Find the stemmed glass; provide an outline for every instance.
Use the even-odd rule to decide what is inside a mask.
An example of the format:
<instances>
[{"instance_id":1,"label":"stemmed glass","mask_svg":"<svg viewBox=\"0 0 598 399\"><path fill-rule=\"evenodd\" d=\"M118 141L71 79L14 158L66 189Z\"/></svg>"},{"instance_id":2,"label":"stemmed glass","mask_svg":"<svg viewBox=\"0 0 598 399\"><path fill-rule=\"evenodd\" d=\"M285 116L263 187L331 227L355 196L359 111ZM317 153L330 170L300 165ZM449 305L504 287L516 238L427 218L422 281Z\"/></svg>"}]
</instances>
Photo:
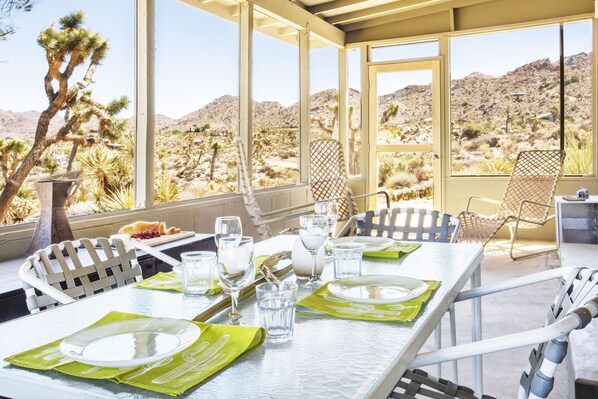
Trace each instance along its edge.
<instances>
[{"instance_id":1,"label":"stemmed glass","mask_svg":"<svg viewBox=\"0 0 598 399\"><path fill-rule=\"evenodd\" d=\"M223 216L216 218L214 230L215 232L214 237L216 245L218 246L218 242L220 238L225 237L242 237L242 226L241 222L240 217L236 216Z\"/></svg>"},{"instance_id":2,"label":"stemmed glass","mask_svg":"<svg viewBox=\"0 0 598 399\"><path fill-rule=\"evenodd\" d=\"M312 264L311 275L305 285L316 285L321 281L316 271L317 259L317 255L324 245L328 237L328 217L321 215L300 216L300 225L299 234L304 247L312 256Z\"/></svg>"},{"instance_id":3,"label":"stemmed glass","mask_svg":"<svg viewBox=\"0 0 598 399\"><path fill-rule=\"evenodd\" d=\"M218 240L218 261L217 266L221 284L230 290L232 305L229 315L232 324L240 324L239 320L242 316L237 310L239 292L250 279L254 273L254 269L252 260L254 250L253 237L242 236L244 237L223 237Z\"/></svg>"},{"instance_id":4,"label":"stemmed glass","mask_svg":"<svg viewBox=\"0 0 598 399\"><path fill-rule=\"evenodd\" d=\"M314 210L316 215L322 215L328 217L328 228L331 236L333 236L336 228L336 224L338 219L338 209L336 201L324 201L315 203Z\"/></svg>"}]
</instances>

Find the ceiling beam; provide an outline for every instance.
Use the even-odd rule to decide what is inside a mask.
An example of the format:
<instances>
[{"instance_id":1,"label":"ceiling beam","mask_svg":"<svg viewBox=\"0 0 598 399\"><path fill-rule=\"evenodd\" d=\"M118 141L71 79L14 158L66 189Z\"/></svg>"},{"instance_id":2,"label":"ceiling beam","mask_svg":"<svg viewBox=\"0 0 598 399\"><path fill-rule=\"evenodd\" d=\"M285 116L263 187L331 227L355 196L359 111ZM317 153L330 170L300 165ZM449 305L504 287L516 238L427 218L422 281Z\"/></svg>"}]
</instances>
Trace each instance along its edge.
<instances>
[{"instance_id":1,"label":"ceiling beam","mask_svg":"<svg viewBox=\"0 0 598 399\"><path fill-rule=\"evenodd\" d=\"M299 6L295 2L276 0L253 0L254 4L259 11L275 18L281 18L292 26L298 29L309 29L311 33L316 35L329 43L338 47L344 47L345 41L345 33L324 20L318 17Z\"/></svg>"},{"instance_id":2,"label":"ceiling beam","mask_svg":"<svg viewBox=\"0 0 598 399\"><path fill-rule=\"evenodd\" d=\"M336 24L344 24L377 17L410 11L411 10L430 7L436 5L450 2L455 0L401 0L390 3L368 8L361 10L333 16L326 18L329 23Z\"/></svg>"},{"instance_id":3,"label":"ceiling beam","mask_svg":"<svg viewBox=\"0 0 598 399\"><path fill-rule=\"evenodd\" d=\"M414 9L406 12L402 12L371 19L352 23L341 26L345 32L353 31L406 20L433 14L455 8L463 7L488 2L493 0L452 0L452 1L434 5L419 9Z\"/></svg>"},{"instance_id":4,"label":"ceiling beam","mask_svg":"<svg viewBox=\"0 0 598 399\"><path fill-rule=\"evenodd\" d=\"M363 0L335 0L305 8L313 14L319 14L324 13L335 10L345 7L357 4L363 2Z\"/></svg>"}]
</instances>

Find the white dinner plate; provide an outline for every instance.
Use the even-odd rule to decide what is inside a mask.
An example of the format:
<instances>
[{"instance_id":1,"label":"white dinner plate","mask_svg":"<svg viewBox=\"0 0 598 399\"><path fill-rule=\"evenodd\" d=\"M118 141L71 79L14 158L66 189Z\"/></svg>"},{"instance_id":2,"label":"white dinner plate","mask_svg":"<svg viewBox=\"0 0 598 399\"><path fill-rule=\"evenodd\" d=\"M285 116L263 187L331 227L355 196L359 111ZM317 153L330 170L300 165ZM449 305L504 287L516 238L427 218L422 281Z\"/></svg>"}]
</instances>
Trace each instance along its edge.
<instances>
[{"instance_id":1,"label":"white dinner plate","mask_svg":"<svg viewBox=\"0 0 598 399\"><path fill-rule=\"evenodd\" d=\"M330 241L333 245L335 244L352 242L350 243L359 243L365 245L364 252L374 252L383 250L393 245L396 242L390 238L381 237L359 236L352 236L350 237L343 237L331 239Z\"/></svg>"},{"instance_id":2,"label":"white dinner plate","mask_svg":"<svg viewBox=\"0 0 598 399\"><path fill-rule=\"evenodd\" d=\"M138 366L159 360L173 355L189 346L199 338L201 331L198 326L186 320L163 318L138 318L113 322L90 327L73 334L62 341L60 347L63 354L79 362L101 367L112 367L125 368Z\"/></svg>"},{"instance_id":3,"label":"white dinner plate","mask_svg":"<svg viewBox=\"0 0 598 399\"><path fill-rule=\"evenodd\" d=\"M365 275L340 279L329 283L328 289L333 295L352 302L368 304L386 304L402 302L412 299L422 294L428 289L428 285L424 282L418 279L408 277L391 275Z\"/></svg>"}]
</instances>

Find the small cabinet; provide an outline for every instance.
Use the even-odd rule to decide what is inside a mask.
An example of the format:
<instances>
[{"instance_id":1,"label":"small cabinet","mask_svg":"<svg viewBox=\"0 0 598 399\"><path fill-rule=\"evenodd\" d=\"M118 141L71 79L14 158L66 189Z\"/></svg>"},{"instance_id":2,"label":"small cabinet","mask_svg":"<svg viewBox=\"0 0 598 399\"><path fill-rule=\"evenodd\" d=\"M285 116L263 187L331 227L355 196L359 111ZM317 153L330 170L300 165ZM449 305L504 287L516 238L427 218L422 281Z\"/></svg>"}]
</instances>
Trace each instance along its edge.
<instances>
[{"instance_id":1,"label":"small cabinet","mask_svg":"<svg viewBox=\"0 0 598 399\"><path fill-rule=\"evenodd\" d=\"M560 248L563 243L592 244L598 244L598 196L592 196L584 201L568 201L561 197L556 197L556 227L557 243Z\"/></svg>"}]
</instances>

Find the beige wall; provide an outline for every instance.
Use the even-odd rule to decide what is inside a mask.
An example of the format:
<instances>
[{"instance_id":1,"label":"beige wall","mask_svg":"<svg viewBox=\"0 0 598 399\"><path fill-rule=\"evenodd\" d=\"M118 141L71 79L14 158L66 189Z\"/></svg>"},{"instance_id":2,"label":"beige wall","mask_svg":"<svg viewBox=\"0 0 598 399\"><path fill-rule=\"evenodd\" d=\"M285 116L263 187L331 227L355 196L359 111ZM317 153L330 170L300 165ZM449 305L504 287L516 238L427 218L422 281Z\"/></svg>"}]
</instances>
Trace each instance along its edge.
<instances>
[{"instance_id":1,"label":"beige wall","mask_svg":"<svg viewBox=\"0 0 598 399\"><path fill-rule=\"evenodd\" d=\"M167 226L176 226L185 231L193 231L201 233L212 233L214 224L215 218L224 215L237 215L241 217L245 234L259 238L250 218L245 208L242 195L232 195L215 198L183 202L159 207L153 210L139 210L116 212L109 214L95 215L70 218L70 224L75 238L92 237L107 237L116 233L121 226L132 222L142 220L153 221L157 220L165 222ZM281 189L262 190L256 195L263 212L303 204L311 201L311 191L307 184L294 187ZM2 228L0 232L0 261L24 256L30 243L35 224L28 224L19 226ZM291 224L296 225L298 221L280 222L270 225L271 231L275 233L287 227Z\"/></svg>"}]
</instances>

